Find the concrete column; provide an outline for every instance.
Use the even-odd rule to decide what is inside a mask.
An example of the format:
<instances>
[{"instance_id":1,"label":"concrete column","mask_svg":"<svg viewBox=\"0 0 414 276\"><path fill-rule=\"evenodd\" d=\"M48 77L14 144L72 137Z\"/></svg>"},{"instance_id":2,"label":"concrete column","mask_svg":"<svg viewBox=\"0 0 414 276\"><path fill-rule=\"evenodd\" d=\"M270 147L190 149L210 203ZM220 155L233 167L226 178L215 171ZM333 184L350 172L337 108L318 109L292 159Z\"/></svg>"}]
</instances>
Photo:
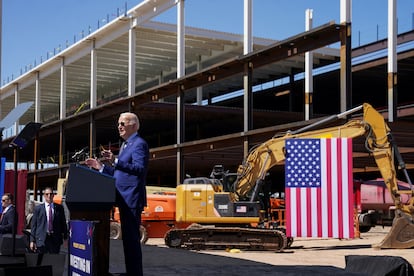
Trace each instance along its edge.
<instances>
[{"instance_id":1,"label":"concrete column","mask_svg":"<svg viewBox=\"0 0 414 276\"><path fill-rule=\"evenodd\" d=\"M15 100L15 106L13 107L17 107L19 105L20 101L19 88L17 83L15 86L14 96ZM17 135L18 135L19 131L19 119L18 119L15 124L14 127L14 134Z\"/></svg>"},{"instance_id":2,"label":"concrete column","mask_svg":"<svg viewBox=\"0 0 414 276\"><path fill-rule=\"evenodd\" d=\"M250 53L253 49L253 43L252 22L252 0L244 0L244 54L246 54Z\"/></svg>"},{"instance_id":3,"label":"concrete column","mask_svg":"<svg viewBox=\"0 0 414 276\"><path fill-rule=\"evenodd\" d=\"M397 75L397 54L396 50L397 46L397 5L396 0L388 0L388 121L391 122L395 121L397 118L397 86L398 82Z\"/></svg>"},{"instance_id":4,"label":"concrete column","mask_svg":"<svg viewBox=\"0 0 414 276\"><path fill-rule=\"evenodd\" d=\"M351 24L351 10L352 12L351 4L352 4L351 0L341 0L340 5L340 17L341 23L344 27L341 32L340 61L340 111L344 112L352 107L352 55L351 57L352 52L351 33L352 33Z\"/></svg>"},{"instance_id":5,"label":"concrete column","mask_svg":"<svg viewBox=\"0 0 414 276\"><path fill-rule=\"evenodd\" d=\"M136 80L136 36L135 25L133 22L129 31L129 43L128 48L129 46L128 67L128 96L131 96L135 94Z\"/></svg>"},{"instance_id":6,"label":"concrete column","mask_svg":"<svg viewBox=\"0 0 414 276\"><path fill-rule=\"evenodd\" d=\"M253 64L249 63L244 66L243 83L244 87L243 122L243 131L247 132L249 130L253 128L253 109L252 84ZM244 0L244 45L243 52L245 55L253 51L253 47L252 17L252 0ZM243 154L244 158L248 156L250 147L248 138L245 136L243 144Z\"/></svg>"},{"instance_id":7,"label":"concrete column","mask_svg":"<svg viewBox=\"0 0 414 276\"><path fill-rule=\"evenodd\" d=\"M60 118L61 120L65 118L66 118L66 78L67 80L66 71L65 62L64 58L62 58L62 62L60 70Z\"/></svg>"},{"instance_id":8,"label":"concrete column","mask_svg":"<svg viewBox=\"0 0 414 276\"><path fill-rule=\"evenodd\" d=\"M35 122L40 122L42 121L41 116L41 93L40 74L39 72L36 72L35 91L35 118Z\"/></svg>"},{"instance_id":9,"label":"concrete column","mask_svg":"<svg viewBox=\"0 0 414 276\"><path fill-rule=\"evenodd\" d=\"M201 87L197 87L196 98L197 105L201 106L202 105L203 97L203 87L199 86ZM200 55L199 60L197 64L197 71L200 71L202 68L201 61L201 57Z\"/></svg>"},{"instance_id":10,"label":"concrete column","mask_svg":"<svg viewBox=\"0 0 414 276\"><path fill-rule=\"evenodd\" d=\"M177 79L183 77L185 74L185 37L184 14L184 0L177 0ZM177 124L177 144L180 144L185 141L185 120L184 116L185 112L184 99L184 91L181 87L177 87L177 116L176 120ZM177 157L176 180L177 184L182 183L185 173L184 162L182 152L180 146L177 149Z\"/></svg>"},{"instance_id":11,"label":"concrete column","mask_svg":"<svg viewBox=\"0 0 414 276\"><path fill-rule=\"evenodd\" d=\"M97 104L97 51L95 48L95 41L92 42L91 57L91 62L90 81L90 109L96 108Z\"/></svg>"},{"instance_id":12,"label":"concrete column","mask_svg":"<svg viewBox=\"0 0 414 276\"><path fill-rule=\"evenodd\" d=\"M308 120L313 117L313 105L312 101L313 91L313 72L312 74L313 66L313 53L309 51L305 53L305 120ZM306 18L305 23L306 21L306 27L305 25L306 31L307 31L311 30L313 26L313 10L311 9L307 9L305 13Z\"/></svg>"}]
</instances>

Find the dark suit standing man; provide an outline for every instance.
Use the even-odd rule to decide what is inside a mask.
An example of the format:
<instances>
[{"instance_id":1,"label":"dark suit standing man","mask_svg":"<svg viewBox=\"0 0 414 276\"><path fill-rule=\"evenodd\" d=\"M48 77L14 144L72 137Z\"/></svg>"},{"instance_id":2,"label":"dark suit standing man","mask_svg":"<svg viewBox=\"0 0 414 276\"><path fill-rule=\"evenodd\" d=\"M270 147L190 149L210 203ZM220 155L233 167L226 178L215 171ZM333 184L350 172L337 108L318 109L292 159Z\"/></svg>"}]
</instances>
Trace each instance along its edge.
<instances>
[{"instance_id":1,"label":"dark suit standing man","mask_svg":"<svg viewBox=\"0 0 414 276\"><path fill-rule=\"evenodd\" d=\"M67 224L63 206L59 204L53 203L54 194L52 188L48 187L43 190L43 195L45 202L35 207L32 219L31 227L30 248L32 250L41 253L47 253L58 254L63 241L67 239Z\"/></svg>"},{"instance_id":2,"label":"dark suit standing man","mask_svg":"<svg viewBox=\"0 0 414 276\"><path fill-rule=\"evenodd\" d=\"M15 207L13 204L14 199L13 195L9 193L5 193L2 197L2 205L3 211L1 215L0 222L0 235L10 233L12 233L13 229L13 225L15 221L15 211L16 213Z\"/></svg>"},{"instance_id":3,"label":"dark suit standing man","mask_svg":"<svg viewBox=\"0 0 414 276\"><path fill-rule=\"evenodd\" d=\"M85 161L87 165L100 171L115 177L115 184L117 192L117 197L116 201L120 211L121 226L127 275L136 276L143 275L142 260L142 255L139 229L141 221L141 213L146 203L146 179L149 156L149 151L148 146L145 140L139 136L138 131L140 126L138 117L133 113L128 112L120 114L118 121L118 129L120 137L124 140L117 158L108 150L103 151L102 155L107 162L101 163L99 160L90 158Z\"/></svg>"}]
</instances>

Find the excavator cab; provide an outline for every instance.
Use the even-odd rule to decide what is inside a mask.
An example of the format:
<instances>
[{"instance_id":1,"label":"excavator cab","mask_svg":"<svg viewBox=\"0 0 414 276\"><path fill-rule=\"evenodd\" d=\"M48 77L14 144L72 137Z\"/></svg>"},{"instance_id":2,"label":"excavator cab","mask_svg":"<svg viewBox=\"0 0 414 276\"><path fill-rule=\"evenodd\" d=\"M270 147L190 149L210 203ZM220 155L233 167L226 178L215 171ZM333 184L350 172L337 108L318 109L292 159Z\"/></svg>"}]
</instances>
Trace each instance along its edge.
<instances>
[{"instance_id":1,"label":"excavator cab","mask_svg":"<svg viewBox=\"0 0 414 276\"><path fill-rule=\"evenodd\" d=\"M237 173L227 173L223 176L222 183L224 191L229 192L233 192L234 190L234 184L236 181L237 177Z\"/></svg>"},{"instance_id":2,"label":"excavator cab","mask_svg":"<svg viewBox=\"0 0 414 276\"><path fill-rule=\"evenodd\" d=\"M223 190L223 186L220 180L203 177L198 177L194 178L188 178L183 181L183 184L202 184L211 185L212 189L213 187L214 192L222 192Z\"/></svg>"}]
</instances>

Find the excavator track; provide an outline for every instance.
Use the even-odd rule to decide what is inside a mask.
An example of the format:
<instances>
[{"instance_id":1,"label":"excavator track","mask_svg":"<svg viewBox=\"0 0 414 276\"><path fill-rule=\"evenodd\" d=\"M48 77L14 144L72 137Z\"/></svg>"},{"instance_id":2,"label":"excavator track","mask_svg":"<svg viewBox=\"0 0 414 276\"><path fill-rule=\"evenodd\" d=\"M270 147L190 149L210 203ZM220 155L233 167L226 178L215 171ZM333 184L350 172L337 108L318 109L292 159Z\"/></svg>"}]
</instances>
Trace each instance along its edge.
<instances>
[{"instance_id":1,"label":"excavator track","mask_svg":"<svg viewBox=\"0 0 414 276\"><path fill-rule=\"evenodd\" d=\"M165 244L170 247L175 248L180 248L192 250L219 249L231 249L235 248L245 250L267 250L280 251L288 246L288 240L286 236L282 231L273 229L239 228L241 227L225 227L201 226L199 227L191 227L184 229L172 229L167 232L165 236Z\"/></svg>"}]
</instances>

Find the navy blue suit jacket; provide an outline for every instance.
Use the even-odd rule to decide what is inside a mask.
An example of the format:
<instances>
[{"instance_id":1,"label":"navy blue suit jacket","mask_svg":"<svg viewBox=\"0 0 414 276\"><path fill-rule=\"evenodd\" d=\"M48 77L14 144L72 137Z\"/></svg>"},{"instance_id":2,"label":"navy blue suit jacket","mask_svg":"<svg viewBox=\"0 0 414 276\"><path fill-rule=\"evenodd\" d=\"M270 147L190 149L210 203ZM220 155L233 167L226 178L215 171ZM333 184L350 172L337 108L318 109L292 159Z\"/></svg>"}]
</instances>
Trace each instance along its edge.
<instances>
[{"instance_id":1,"label":"navy blue suit jacket","mask_svg":"<svg viewBox=\"0 0 414 276\"><path fill-rule=\"evenodd\" d=\"M34 241L38 247L45 246L45 242L47 233L47 220L46 207L44 203L43 203L35 207L32 219L31 228L31 234L30 241ZM53 221L53 236L55 241L60 245L63 243L63 239L67 239L67 225L63 206L55 203L53 205L54 210Z\"/></svg>"},{"instance_id":2,"label":"navy blue suit jacket","mask_svg":"<svg viewBox=\"0 0 414 276\"><path fill-rule=\"evenodd\" d=\"M128 138L126 146L119 155L117 163L113 166L104 166L103 173L111 175L115 177L115 184L118 194L117 201L123 200L128 207L140 211L146 206L146 179L149 156L149 149L146 141L137 134Z\"/></svg>"},{"instance_id":3,"label":"navy blue suit jacket","mask_svg":"<svg viewBox=\"0 0 414 276\"><path fill-rule=\"evenodd\" d=\"M16 210L15 209L14 205L11 205L8 210L2 214L2 217L0 223L0 234L12 233L13 229L14 218Z\"/></svg>"}]
</instances>

